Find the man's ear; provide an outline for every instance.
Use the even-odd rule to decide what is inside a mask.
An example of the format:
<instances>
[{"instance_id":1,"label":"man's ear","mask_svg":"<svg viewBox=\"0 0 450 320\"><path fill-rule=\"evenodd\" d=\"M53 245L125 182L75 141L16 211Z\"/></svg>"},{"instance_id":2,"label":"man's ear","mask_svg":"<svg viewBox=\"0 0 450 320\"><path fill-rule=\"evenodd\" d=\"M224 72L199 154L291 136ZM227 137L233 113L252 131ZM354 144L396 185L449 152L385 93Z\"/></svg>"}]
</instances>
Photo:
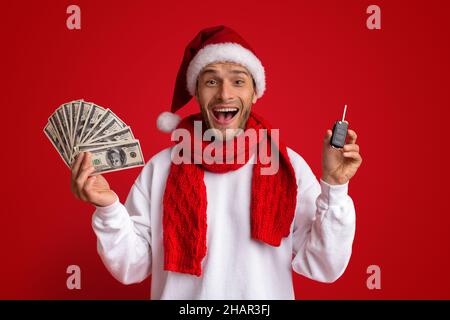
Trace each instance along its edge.
<instances>
[{"instance_id":1,"label":"man's ear","mask_svg":"<svg viewBox=\"0 0 450 320\"><path fill-rule=\"evenodd\" d=\"M255 91L254 90L252 101L253 104L255 104L257 100L257 96Z\"/></svg>"},{"instance_id":2,"label":"man's ear","mask_svg":"<svg viewBox=\"0 0 450 320\"><path fill-rule=\"evenodd\" d=\"M257 100L256 88L256 84L254 79L253 78L252 76L253 89L253 93L252 104L255 104Z\"/></svg>"}]
</instances>

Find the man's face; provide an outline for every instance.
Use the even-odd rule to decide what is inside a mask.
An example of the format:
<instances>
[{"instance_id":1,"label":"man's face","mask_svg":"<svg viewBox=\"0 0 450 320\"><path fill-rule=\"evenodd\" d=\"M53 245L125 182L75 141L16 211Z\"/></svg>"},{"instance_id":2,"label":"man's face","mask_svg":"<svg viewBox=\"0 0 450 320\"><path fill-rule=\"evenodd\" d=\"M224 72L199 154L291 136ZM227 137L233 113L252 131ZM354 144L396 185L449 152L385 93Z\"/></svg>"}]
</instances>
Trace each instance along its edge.
<instances>
[{"instance_id":1,"label":"man's face","mask_svg":"<svg viewBox=\"0 0 450 320\"><path fill-rule=\"evenodd\" d=\"M226 129L244 129L251 110L251 106L256 102L257 98L252 77L246 68L234 63L227 63L216 63L210 64L203 69L198 77L196 97L201 109L202 114L209 128L214 128L219 130L222 134L223 139Z\"/></svg>"}]
</instances>

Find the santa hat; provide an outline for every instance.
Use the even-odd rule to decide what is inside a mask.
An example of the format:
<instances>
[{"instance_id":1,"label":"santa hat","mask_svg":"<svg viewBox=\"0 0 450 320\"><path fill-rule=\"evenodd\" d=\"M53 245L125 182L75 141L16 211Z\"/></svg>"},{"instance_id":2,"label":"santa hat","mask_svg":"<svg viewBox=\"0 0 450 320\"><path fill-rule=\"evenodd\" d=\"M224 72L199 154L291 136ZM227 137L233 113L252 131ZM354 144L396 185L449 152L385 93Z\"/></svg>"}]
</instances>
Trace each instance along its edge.
<instances>
[{"instance_id":1,"label":"santa hat","mask_svg":"<svg viewBox=\"0 0 450 320\"><path fill-rule=\"evenodd\" d=\"M190 101L196 90L197 78L203 68L209 64L216 62L233 62L244 66L251 74L255 83L256 89L256 95L259 99L264 94L265 88L265 73L263 65L257 57L254 51L243 38L241 38L235 31L225 26L221 25L201 30L193 40L188 45L185 50L183 59L177 75L171 108L171 112L164 112L160 114L157 120L157 127L164 132L171 132L176 128L181 119L175 112L179 110Z\"/></svg>"}]
</instances>

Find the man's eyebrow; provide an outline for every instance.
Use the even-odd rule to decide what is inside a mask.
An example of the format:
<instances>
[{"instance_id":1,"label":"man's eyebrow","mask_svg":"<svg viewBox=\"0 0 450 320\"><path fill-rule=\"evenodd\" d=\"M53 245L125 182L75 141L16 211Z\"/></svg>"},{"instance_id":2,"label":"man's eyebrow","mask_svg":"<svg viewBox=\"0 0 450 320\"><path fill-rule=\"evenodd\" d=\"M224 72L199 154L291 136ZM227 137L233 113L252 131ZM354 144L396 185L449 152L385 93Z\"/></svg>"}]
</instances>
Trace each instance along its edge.
<instances>
[{"instance_id":1,"label":"man's eyebrow","mask_svg":"<svg viewBox=\"0 0 450 320\"><path fill-rule=\"evenodd\" d=\"M248 72L244 70L240 70L234 69L235 70L231 70L230 73L237 74L242 74L242 73L250 77L250 76ZM207 73L217 74L218 73L217 70L209 68L204 70L201 73L201 75L203 75Z\"/></svg>"},{"instance_id":2,"label":"man's eyebrow","mask_svg":"<svg viewBox=\"0 0 450 320\"><path fill-rule=\"evenodd\" d=\"M245 74L249 77L250 77L249 73L247 71L243 70L235 70L237 69L233 70L232 69L231 73L238 74L244 73Z\"/></svg>"},{"instance_id":3,"label":"man's eyebrow","mask_svg":"<svg viewBox=\"0 0 450 320\"><path fill-rule=\"evenodd\" d=\"M214 73L214 74L218 72L214 69L206 69L202 71L201 74L202 75L208 73Z\"/></svg>"}]
</instances>

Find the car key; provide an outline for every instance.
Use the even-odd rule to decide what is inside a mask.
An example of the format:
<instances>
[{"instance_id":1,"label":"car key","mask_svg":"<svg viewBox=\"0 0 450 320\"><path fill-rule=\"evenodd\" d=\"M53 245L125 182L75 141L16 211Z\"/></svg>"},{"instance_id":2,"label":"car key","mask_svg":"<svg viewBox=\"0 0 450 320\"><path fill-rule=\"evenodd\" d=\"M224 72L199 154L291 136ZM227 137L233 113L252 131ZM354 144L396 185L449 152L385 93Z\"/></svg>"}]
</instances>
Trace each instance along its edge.
<instances>
[{"instance_id":1,"label":"car key","mask_svg":"<svg viewBox=\"0 0 450 320\"><path fill-rule=\"evenodd\" d=\"M345 105L343 114L342 121L336 121L333 128L332 132L332 136L330 140L330 143L333 148L343 148L346 139L348 127L348 123L344 122L347 105Z\"/></svg>"}]
</instances>

